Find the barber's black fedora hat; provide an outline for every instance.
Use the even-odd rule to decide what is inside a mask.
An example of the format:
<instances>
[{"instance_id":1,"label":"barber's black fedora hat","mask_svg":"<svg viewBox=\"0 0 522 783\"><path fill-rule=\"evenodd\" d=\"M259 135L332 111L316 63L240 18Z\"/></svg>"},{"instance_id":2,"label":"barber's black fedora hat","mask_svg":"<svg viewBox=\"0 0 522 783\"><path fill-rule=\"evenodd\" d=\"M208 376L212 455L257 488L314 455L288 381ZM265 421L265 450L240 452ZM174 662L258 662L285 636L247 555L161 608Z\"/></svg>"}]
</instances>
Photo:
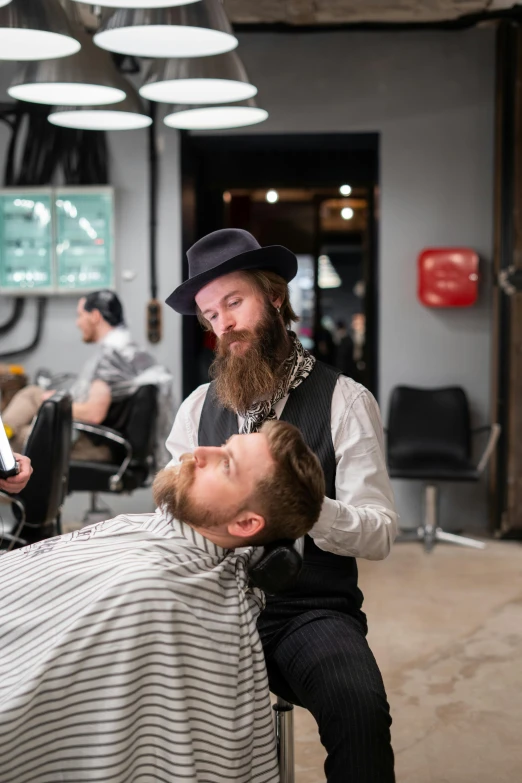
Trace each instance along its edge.
<instances>
[{"instance_id":1,"label":"barber's black fedora hat","mask_svg":"<svg viewBox=\"0 0 522 783\"><path fill-rule=\"evenodd\" d=\"M189 267L189 279L176 288L172 294L166 299L166 303L176 311L185 315L194 315L196 311L195 295L208 283L226 274L236 271L257 269L275 272L288 282L296 276L298 264L296 256L285 247L277 245L262 247L250 233L242 229L230 228L213 232L198 240L187 252Z\"/></svg>"}]
</instances>

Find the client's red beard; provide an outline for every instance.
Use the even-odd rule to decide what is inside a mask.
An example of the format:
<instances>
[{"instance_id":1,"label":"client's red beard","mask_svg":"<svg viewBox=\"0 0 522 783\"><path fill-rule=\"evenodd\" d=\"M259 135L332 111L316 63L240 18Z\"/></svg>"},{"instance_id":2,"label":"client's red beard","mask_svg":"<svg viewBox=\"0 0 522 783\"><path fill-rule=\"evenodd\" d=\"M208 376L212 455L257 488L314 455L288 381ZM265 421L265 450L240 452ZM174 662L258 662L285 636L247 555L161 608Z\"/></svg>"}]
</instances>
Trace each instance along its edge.
<instances>
[{"instance_id":1,"label":"client's red beard","mask_svg":"<svg viewBox=\"0 0 522 783\"><path fill-rule=\"evenodd\" d=\"M262 319L254 330L240 330L226 333L219 339L216 349L216 357L210 368L210 376L215 379L216 392L219 400L224 407L236 412L245 413L256 401L273 398L281 378L281 367L289 352L289 341L288 334L281 318L276 316L274 308L267 303ZM231 342L248 342L247 347L237 354L230 349Z\"/></svg>"},{"instance_id":2,"label":"client's red beard","mask_svg":"<svg viewBox=\"0 0 522 783\"><path fill-rule=\"evenodd\" d=\"M213 528L229 520L230 514L229 509L212 510L206 509L198 505L196 501L191 497L191 488L194 482L196 466L194 459L187 455L180 465L164 469L157 474L153 484L153 496L156 506L163 508L174 518L195 528Z\"/></svg>"}]
</instances>

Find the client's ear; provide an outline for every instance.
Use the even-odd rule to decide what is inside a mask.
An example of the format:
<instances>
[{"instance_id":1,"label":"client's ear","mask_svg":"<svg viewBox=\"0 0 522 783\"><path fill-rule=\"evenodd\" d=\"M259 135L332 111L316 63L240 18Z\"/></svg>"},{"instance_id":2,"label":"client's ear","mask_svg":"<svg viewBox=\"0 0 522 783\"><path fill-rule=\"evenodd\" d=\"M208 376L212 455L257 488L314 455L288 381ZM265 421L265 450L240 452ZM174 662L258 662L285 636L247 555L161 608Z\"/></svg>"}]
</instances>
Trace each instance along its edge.
<instances>
[{"instance_id":1,"label":"client's ear","mask_svg":"<svg viewBox=\"0 0 522 783\"><path fill-rule=\"evenodd\" d=\"M250 538L260 533L265 528L265 522L264 517L254 512L246 511L241 514L233 521L228 524L227 529L229 535L240 538Z\"/></svg>"}]
</instances>

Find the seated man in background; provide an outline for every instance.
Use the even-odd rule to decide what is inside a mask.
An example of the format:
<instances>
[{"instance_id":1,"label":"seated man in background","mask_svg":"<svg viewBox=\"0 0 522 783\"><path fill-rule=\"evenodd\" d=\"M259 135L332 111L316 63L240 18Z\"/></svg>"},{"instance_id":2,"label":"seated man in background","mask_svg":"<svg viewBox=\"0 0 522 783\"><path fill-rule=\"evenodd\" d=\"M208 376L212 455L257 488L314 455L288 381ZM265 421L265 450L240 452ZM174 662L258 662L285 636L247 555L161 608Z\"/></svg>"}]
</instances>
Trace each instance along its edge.
<instances>
[{"instance_id":1,"label":"seated man in background","mask_svg":"<svg viewBox=\"0 0 522 783\"><path fill-rule=\"evenodd\" d=\"M158 474L154 483L155 514L125 515L0 556L0 766L2 783L48 783L52 781L157 781L275 783L279 780L266 669L255 621L263 601L261 592L249 588L247 570L254 546L282 538L295 539L309 531L318 518L323 501L324 479L320 463L304 442L298 430L284 421L270 421L257 433L233 436L223 447L201 447Z\"/></svg>"},{"instance_id":2,"label":"seated man in background","mask_svg":"<svg viewBox=\"0 0 522 783\"><path fill-rule=\"evenodd\" d=\"M158 365L153 357L134 342L129 331L125 326L122 304L117 295L110 290L100 290L81 298L78 303L76 325L80 329L84 343L95 343L98 347L96 354L86 363L70 391L73 398L72 419L92 424L111 423L106 420L112 401L132 396L140 381L152 383L165 380L166 371ZM30 431L32 422L42 403L54 393L33 385L21 389L8 404L2 415L3 421L13 450L21 451ZM95 445L86 434L80 433L73 445L72 458L105 461L112 457L107 445ZM152 369L160 371L155 375Z\"/></svg>"}]
</instances>

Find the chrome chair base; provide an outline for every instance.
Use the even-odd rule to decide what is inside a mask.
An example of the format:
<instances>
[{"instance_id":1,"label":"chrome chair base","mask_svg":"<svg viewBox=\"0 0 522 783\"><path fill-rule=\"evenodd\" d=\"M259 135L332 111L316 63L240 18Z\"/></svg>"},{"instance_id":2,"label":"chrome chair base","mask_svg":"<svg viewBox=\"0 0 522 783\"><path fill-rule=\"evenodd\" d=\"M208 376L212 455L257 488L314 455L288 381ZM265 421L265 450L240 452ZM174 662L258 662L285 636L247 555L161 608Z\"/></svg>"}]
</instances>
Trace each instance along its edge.
<instances>
[{"instance_id":1,"label":"chrome chair base","mask_svg":"<svg viewBox=\"0 0 522 783\"><path fill-rule=\"evenodd\" d=\"M280 776L280 783L294 783L295 779L294 748L294 706L280 697L277 697L277 702L273 707L275 718L275 727L278 757Z\"/></svg>"},{"instance_id":2,"label":"chrome chair base","mask_svg":"<svg viewBox=\"0 0 522 783\"><path fill-rule=\"evenodd\" d=\"M481 550L485 548L486 544L467 537L445 532L437 524L437 516L438 488L433 485L427 485L425 495L425 517L423 525L413 530L401 531L396 539L396 543L412 541L422 541L426 552L431 552L436 542L444 542Z\"/></svg>"},{"instance_id":3,"label":"chrome chair base","mask_svg":"<svg viewBox=\"0 0 522 783\"><path fill-rule=\"evenodd\" d=\"M113 516L113 513L109 506L101 503L98 492L90 492L90 508L86 510L82 519L82 527L88 526L109 519Z\"/></svg>"}]
</instances>

